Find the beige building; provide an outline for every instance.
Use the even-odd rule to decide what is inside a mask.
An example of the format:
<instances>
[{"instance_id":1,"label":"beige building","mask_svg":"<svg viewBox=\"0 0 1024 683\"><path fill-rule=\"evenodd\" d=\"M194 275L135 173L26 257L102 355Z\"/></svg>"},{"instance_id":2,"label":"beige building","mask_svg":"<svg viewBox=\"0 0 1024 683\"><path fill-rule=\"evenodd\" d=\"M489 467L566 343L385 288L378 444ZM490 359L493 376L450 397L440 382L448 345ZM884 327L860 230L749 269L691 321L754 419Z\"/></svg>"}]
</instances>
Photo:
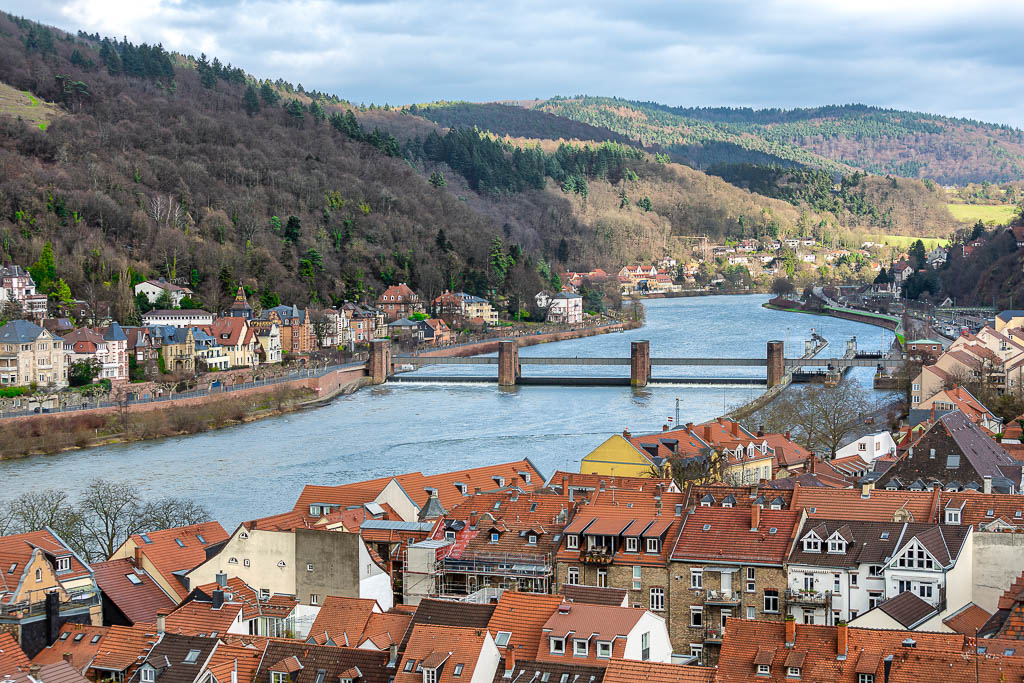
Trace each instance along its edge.
<instances>
[{"instance_id":1,"label":"beige building","mask_svg":"<svg viewBox=\"0 0 1024 683\"><path fill-rule=\"evenodd\" d=\"M23 320L13 320L0 328L0 385L17 386L25 386L34 383L43 386L51 386L62 387L67 385L67 372L63 340L52 333L31 322Z\"/></svg>"}]
</instances>

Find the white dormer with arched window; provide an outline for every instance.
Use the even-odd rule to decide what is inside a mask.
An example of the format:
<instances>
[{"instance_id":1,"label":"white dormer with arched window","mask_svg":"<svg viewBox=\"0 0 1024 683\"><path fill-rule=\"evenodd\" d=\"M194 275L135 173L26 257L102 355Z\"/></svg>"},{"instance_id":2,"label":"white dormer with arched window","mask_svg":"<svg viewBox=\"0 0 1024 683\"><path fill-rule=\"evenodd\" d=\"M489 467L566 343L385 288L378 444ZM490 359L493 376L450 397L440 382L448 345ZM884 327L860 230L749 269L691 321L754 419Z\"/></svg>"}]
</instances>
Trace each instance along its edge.
<instances>
[{"instance_id":1,"label":"white dormer with arched window","mask_svg":"<svg viewBox=\"0 0 1024 683\"><path fill-rule=\"evenodd\" d=\"M804 552L812 552L817 553L821 551L822 539L813 531L806 534L802 540L803 548Z\"/></svg>"},{"instance_id":2,"label":"white dormer with arched window","mask_svg":"<svg viewBox=\"0 0 1024 683\"><path fill-rule=\"evenodd\" d=\"M756 449L753 443L749 443L747 449L747 457L751 459L755 457Z\"/></svg>"},{"instance_id":3,"label":"white dormer with arched window","mask_svg":"<svg viewBox=\"0 0 1024 683\"><path fill-rule=\"evenodd\" d=\"M847 549L847 541L836 531L828 538L828 552L830 553L845 554Z\"/></svg>"},{"instance_id":4,"label":"white dormer with arched window","mask_svg":"<svg viewBox=\"0 0 1024 683\"><path fill-rule=\"evenodd\" d=\"M767 454L768 452L769 447L767 441L765 440L766 441L762 441L760 448L762 454Z\"/></svg>"},{"instance_id":5,"label":"white dormer with arched window","mask_svg":"<svg viewBox=\"0 0 1024 683\"><path fill-rule=\"evenodd\" d=\"M890 566L898 568L932 570L938 568L939 564L917 539L913 539L907 545L894 559Z\"/></svg>"}]
</instances>

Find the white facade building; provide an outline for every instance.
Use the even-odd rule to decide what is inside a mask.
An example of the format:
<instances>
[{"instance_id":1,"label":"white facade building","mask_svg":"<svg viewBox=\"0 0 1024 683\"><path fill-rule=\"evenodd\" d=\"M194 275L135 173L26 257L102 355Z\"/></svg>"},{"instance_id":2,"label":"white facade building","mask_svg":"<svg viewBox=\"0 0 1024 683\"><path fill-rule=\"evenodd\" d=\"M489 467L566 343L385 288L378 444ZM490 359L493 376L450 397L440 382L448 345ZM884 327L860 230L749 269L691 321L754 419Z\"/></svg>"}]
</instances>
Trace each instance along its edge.
<instances>
[{"instance_id":1,"label":"white facade building","mask_svg":"<svg viewBox=\"0 0 1024 683\"><path fill-rule=\"evenodd\" d=\"M861 457L864 461L870 463L879 457L896 451L896 444L889 432L885 431L864 436L838 449L835 456L836 459L857 455Z\"/></svg>"}]
</instances>

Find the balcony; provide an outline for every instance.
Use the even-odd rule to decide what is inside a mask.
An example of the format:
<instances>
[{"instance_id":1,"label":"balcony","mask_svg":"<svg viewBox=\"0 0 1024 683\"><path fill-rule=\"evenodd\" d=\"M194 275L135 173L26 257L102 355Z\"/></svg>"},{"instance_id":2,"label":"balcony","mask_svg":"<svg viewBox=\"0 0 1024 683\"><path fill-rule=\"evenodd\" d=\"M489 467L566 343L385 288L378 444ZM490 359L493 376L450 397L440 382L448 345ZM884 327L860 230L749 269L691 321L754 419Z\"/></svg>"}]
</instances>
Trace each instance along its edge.
<instances>
[{"instance_id":1,"label":"balcony","mask_svg":"<svg viewBox=\"0 0 1024 683\"><path fill-rule=\"evenodd\" d=\"M736 606L740 604L740 593L730 590L717 590L707 589L704 601L705 605L713 605Z\"/></svg>"},{"instance_id":2,"label":"balcony","mask_svg":"<svg viewBox=\"0 0 1024 683\"><path fill-rule=\"evenodd\" d=\"M815 606L826 606L831 602L831 592L823 592L803 590L797 590L787 589L785 593L786 601L793 604Z\"/></svg>"},{"instance_id":3,"label":"balcony","mask_svg":"<svg viewBox=\"0 0 1024 683\"><path fill-rule=\"evenodd\" d=\"M704 641L707 644L721 644L723 640L724 628L720 626L709 626L705 628Z\"/></svg>"},{"instance_id":4,"label":"balcony","mask_svg":"<svg viewBox=\"0 0 1024 683\"><path fill-rule=\"evenodd\" d=\"M606 565L610 564L613 560L614 555L609 548L597 547L589 550L581 551L580 556L580 561L585 564Z\"/></svg>"}]
</instances>

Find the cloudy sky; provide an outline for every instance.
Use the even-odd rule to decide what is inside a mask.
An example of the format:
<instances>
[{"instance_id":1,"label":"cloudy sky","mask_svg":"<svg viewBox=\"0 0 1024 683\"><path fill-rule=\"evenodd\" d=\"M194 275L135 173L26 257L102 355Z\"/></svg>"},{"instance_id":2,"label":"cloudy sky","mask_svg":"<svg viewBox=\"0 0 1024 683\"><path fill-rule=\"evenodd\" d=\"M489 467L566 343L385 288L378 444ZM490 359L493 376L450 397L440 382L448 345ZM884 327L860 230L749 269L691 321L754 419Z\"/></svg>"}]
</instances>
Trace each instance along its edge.
<instances>
[{"instance_id":1,"label":"cloudy sky","mask_svg":"<svg viewBox=\"0 0 1024 683\"><path fill-rule=\"evenodd\" d=\"M1024 3L1017 0L683 0L612 2L601 0L476 1L432 0L67 0L8 0L6 10L70 30L80 29L142 42L162 42L167 49L219 57L259 77L281 78L358 102L409 103L442 99L483 101L584 93L619 96L687 106L791 107L854 102L932 112L1024 126L1024 53L1020 46L1020 27L1024 25Z\"/></svg>"}]
</instances>

